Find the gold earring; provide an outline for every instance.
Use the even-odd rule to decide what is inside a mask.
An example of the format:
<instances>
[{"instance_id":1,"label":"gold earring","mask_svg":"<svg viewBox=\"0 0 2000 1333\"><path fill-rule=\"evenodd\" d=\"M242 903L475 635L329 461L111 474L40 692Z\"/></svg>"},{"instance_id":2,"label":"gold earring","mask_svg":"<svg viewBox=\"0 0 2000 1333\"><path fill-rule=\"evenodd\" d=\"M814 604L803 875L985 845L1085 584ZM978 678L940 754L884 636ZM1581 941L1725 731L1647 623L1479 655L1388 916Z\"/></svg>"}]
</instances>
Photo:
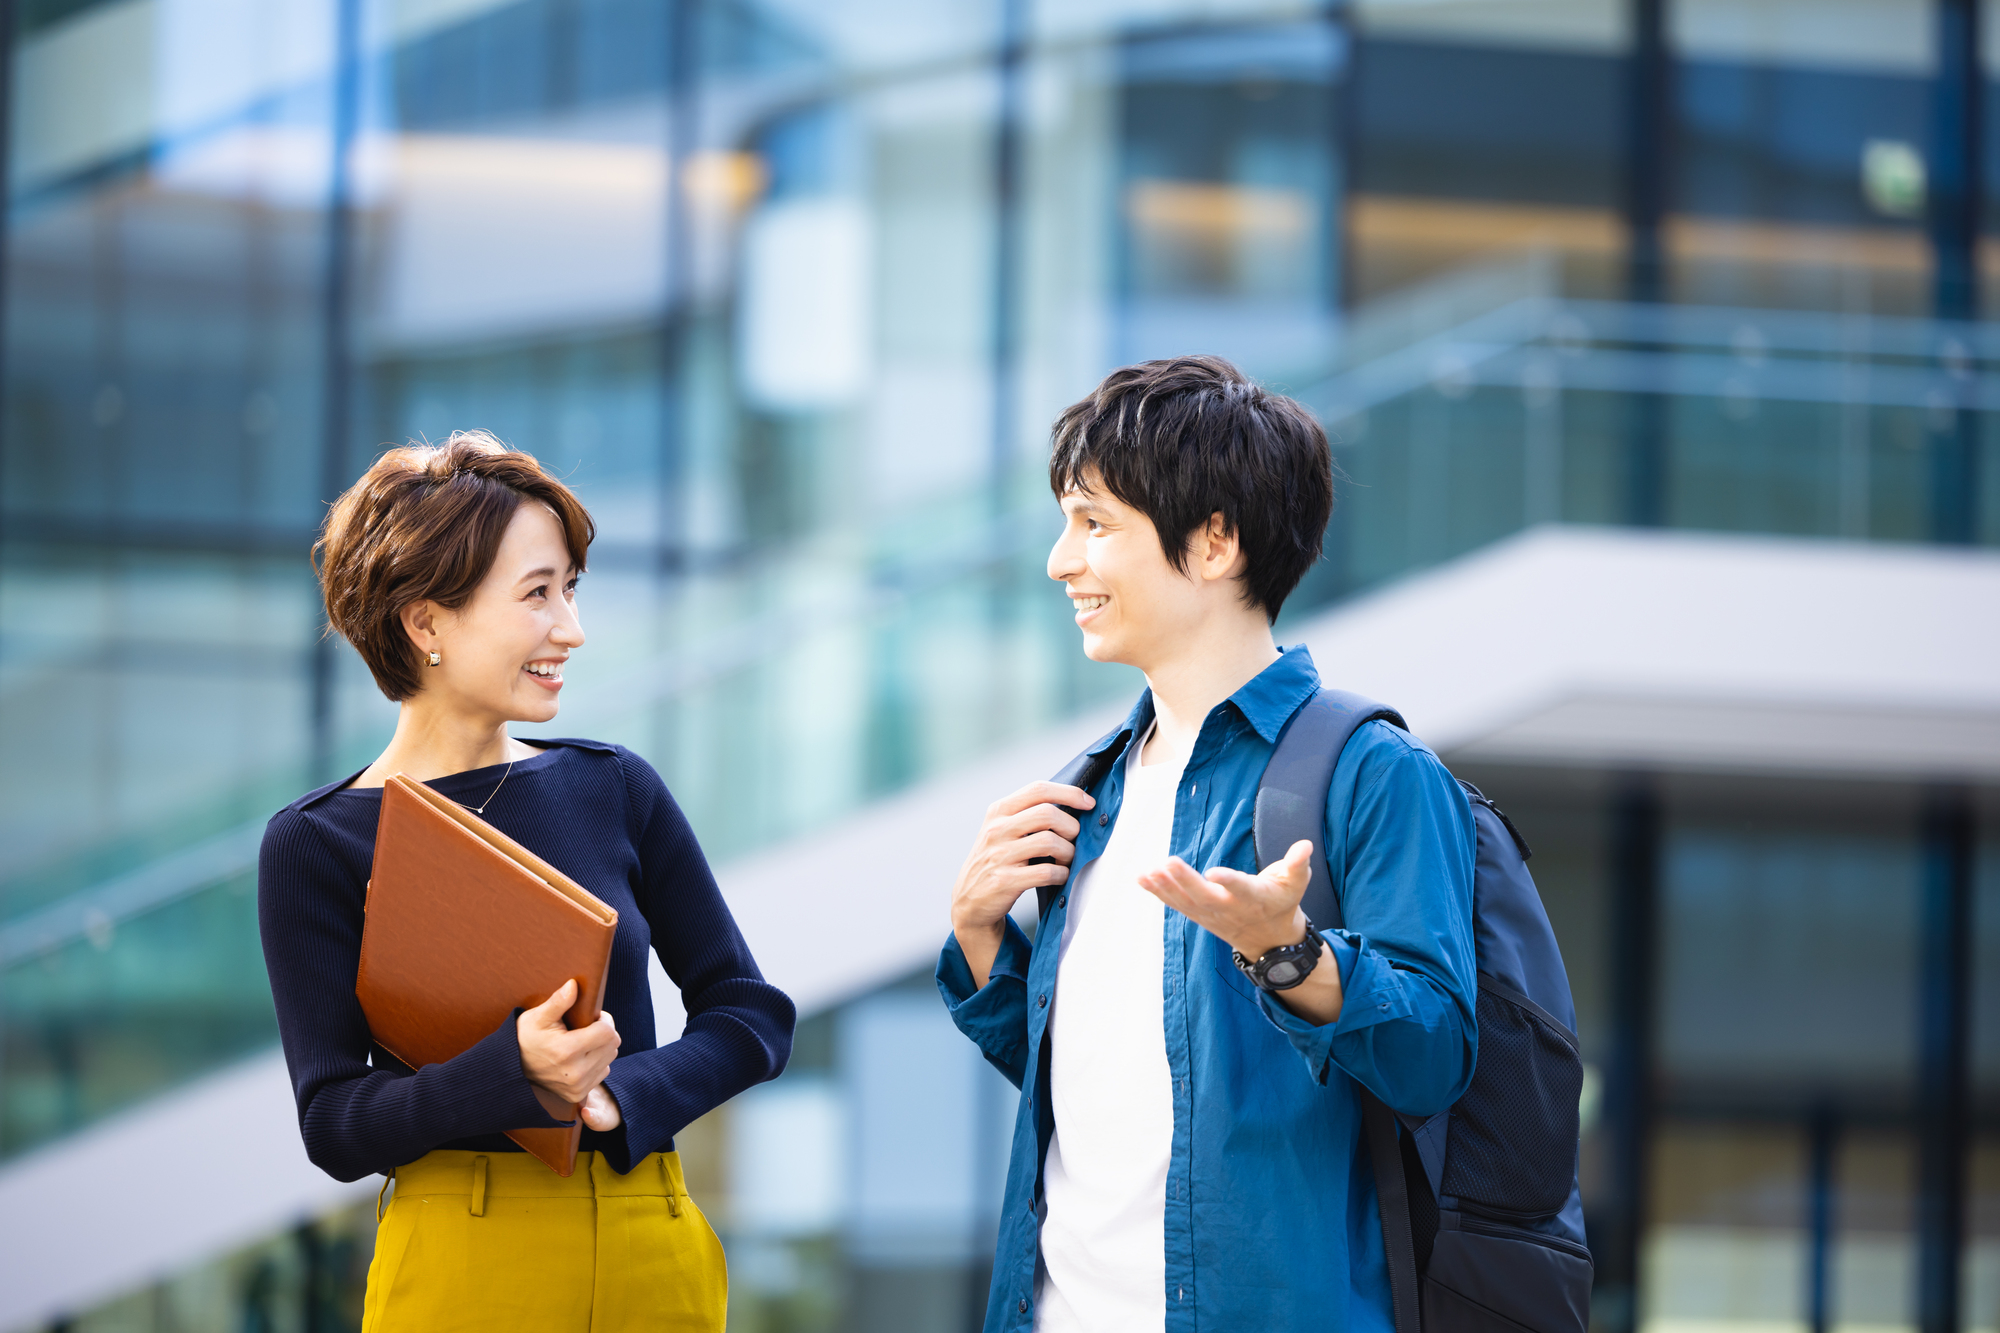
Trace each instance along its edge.
<instances>
[{"instance_id":1,"label":"gold earring","mask_svg":"<svg viewBox=\"0 0 2000 1333\"><path fill-rule=\"evenodd\" d=\"M434 667L441 664L441 655L440 651L434 649L429 652L428 659L429 665Z\"/></svg>"}]
</instances>

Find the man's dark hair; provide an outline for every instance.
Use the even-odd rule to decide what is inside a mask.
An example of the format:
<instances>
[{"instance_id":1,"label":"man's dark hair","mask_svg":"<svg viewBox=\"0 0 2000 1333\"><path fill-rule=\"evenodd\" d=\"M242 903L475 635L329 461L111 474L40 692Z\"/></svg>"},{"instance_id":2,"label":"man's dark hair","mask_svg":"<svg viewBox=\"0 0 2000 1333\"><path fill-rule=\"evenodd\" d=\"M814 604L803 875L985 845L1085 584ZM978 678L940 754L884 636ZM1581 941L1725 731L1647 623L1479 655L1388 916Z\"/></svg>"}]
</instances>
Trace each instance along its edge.
<instances>
[{"instance_id":1,"label":"man's dark hair","mask_svg":"<svg viewBox=\"0 0 2000 1333\"><path fill-rule=\"evenodd\" d=\"M1188 356L1140 363L1113 371L1089 396L1063 411L1054 424L1050 482L1055 494L1102 488L1151 519L1168 561L1186 574L1192 535L1219 512L1246 555L1244 598L1274 621L1283 602L1318 558L1334 498L1329 442L1319 421L1299 402L1261 389L1220 356Z\"/></svg>"}]
</instances>

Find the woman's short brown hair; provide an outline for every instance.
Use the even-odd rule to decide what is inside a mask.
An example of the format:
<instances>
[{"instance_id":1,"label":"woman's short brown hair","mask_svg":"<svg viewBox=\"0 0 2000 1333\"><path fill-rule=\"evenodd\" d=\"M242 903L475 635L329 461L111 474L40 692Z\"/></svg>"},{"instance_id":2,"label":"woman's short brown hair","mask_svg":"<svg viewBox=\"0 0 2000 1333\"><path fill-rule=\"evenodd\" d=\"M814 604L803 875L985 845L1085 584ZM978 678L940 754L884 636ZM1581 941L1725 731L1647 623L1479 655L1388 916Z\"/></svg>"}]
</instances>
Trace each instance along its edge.
<instances>
[{"instance_id":1,"label":"woman's short brown hair","mask_svg":"<svg viewBox=\"0 0 2000 1333\"><path fill-rule=\"evenodd\" d=\"M486 431L459 431L439 445L413 445L388 451L333 504L312 555L322 588L330 631L338 631L360 653L385 696L399 702L422 690L418 651L401 626L400 613L413 602L427 599L449 609L462 608L490 570L506 528L524 498L544 503L561 523L571 562L580 574L595 533L594 522L577 497L526 452L510 449Z\"/></svg>"}]
</instances>

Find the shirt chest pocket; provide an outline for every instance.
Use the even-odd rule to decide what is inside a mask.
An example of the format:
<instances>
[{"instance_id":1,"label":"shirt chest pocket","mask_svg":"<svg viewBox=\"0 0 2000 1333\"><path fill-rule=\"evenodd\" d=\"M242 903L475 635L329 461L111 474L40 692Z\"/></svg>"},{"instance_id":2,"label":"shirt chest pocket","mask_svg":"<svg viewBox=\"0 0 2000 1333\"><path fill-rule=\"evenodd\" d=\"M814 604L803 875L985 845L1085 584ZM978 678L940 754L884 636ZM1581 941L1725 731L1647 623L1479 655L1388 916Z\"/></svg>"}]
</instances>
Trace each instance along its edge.
<instances>
[{"instance_id":1,"label":"shirt chest pocket","mask_svg":"<svg viewBox=\"0 0 2000 1333\"><path fill-rule=\"evenodd\" d=\"M1250 1005L1260 1007L1255 986L1231 963L1224 965L1219 965L1214 969L1227 988L1234 992Z\"/></svg>"},{"instance_id":2,"label":"shirt chest pocket","mask_svg":"<svg viewBox=\"0 0 2000 1333\"><path fill-rule=\"evenodd\" d=\"M1232 954L1227 945L1218 940L1209 946L1212 956L1212 968L1225 986L1254 1007L1261 1009L1255 985L1234 964Z\"/></svg>"}]
</instances>

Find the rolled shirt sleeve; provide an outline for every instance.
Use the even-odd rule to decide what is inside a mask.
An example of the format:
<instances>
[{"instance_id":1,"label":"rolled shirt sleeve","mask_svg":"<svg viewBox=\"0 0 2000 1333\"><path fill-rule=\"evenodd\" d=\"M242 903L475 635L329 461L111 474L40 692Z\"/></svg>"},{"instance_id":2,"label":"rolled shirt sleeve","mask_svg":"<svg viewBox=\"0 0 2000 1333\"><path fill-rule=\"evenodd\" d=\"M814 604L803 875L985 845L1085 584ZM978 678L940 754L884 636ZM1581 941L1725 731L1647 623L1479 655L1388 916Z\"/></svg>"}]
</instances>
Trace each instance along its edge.
<instances>
[{"instance_id":1,"label":"rolled shirt sleeve","mask_svg":"<svg viewBox=\"0 0 2000 1333\"><path fill-rule=\"evenodd\" d=\"M1469 1088L1476 1058L1476 970L1472 918L1476 834L1467 797L1430 749L1387 723L1372 722L1355 733L1336 768L1328 794L1327 839L1328 863L1335 867L1346 928L1322 932L1341 977L1343 998L1339 1020L1320 1027L1298 1017L1267 993L1258 996L1265 1013L1292 1041L1316 1082L1324 1083L1336 1066L1401 1114L1426 1116L1444 1110Z\"/></svg>"},{"instance_id":2,"label":"rolled shirt sleeve","mask_svg":"<svg viewBox=\"0 0 2000 1333\"><path fill-rule=\"evenodd\" d=\"M955 936L948 937L935 972L938 988L957 1028L977 1045L986 1059L1018 1088L1025 1078L1028 1046L1026 981L1033 947L1020 927L1010 917L986 986L976 987L968 962Z\"/></svg>"}]
</instances>

